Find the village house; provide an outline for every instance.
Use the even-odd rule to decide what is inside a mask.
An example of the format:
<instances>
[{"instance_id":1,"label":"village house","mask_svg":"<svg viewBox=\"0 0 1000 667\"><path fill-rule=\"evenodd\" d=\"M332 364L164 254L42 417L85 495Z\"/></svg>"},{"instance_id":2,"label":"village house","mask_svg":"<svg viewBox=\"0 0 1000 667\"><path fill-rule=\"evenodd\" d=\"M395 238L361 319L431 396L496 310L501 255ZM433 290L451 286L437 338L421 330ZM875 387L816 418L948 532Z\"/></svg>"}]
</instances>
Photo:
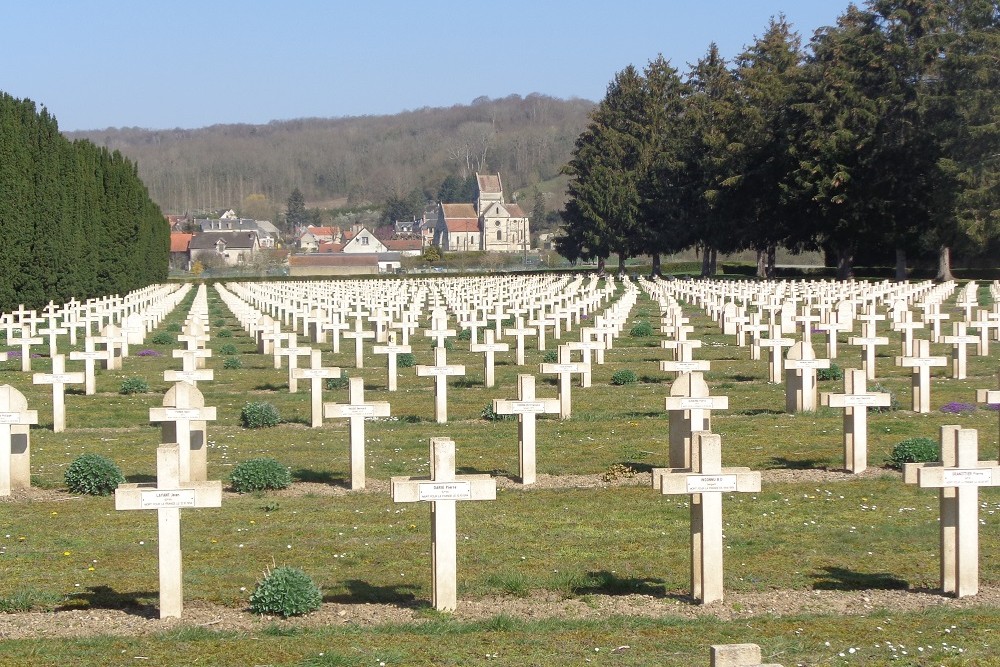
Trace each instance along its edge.
<instances>
[{"instance_id":1,"label":"village house","mask_svg":"<svg viewBox=\"0 0 1000 667\"><path fill-rule=\"evenodd\" d=\"M258 243L261 248L274 248L278 246L281 240L280 233L276 226L269 221L239 218L233 210L229 210L217 219L196 219L195 223L202 233L241 232L251 232L256 234L258 238Z\"/></svg>"},{"instance_id":2,"label":"village house","mask_svg":"<svg viewBox=\"0 0 1000 667\"><path fill-rule=\"evenodd\" d=\"M434 229L433 243L445 251L480 251L510 253L526 252L530 247L529 218L517 203L506 203L499 174L477 174L477 199L475 203L440 203L438 219Z\"/></svg>"},{"instance_id":3,"label":"village house","mask_svg":"<svg viewBox=\"0 0 1000 667\"><path fill-rule=\"evenodd\" d=\"M192 264L197 261L206 266L214 266L222 263L227 266L236 266L248 264L261 249L257 234L253 232L223 232L197 234L191 239L189 244L190 260Z\"/></svg>"}]
</instances>

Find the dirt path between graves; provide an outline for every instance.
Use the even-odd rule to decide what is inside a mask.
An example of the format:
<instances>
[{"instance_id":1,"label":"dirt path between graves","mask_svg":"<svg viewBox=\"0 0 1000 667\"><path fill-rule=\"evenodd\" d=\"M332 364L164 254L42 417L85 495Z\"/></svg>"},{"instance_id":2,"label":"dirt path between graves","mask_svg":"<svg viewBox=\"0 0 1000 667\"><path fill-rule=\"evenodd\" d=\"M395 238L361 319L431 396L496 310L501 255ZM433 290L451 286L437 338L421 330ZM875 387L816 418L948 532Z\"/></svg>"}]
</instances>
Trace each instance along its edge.
<instances>
[{"instance_id":1,"label":"dirt path between graves","mask_svg":"<svg viewBox=\"0 0 1000 667\"><path fill-rule=\"evenodd\" d=\"M459 602L454 618L460 621L477 621L503 614L518 619L599 619L618 615L653 618L694 618L708 616L724 620L746 619L765 614L783 616L810 613L864 615L880 609L903 612L932 608L957 608L1000 605L1000 586L984 586L975 597L955 599L930 590L779 590L751 593L727 592L725 602L702 606L693 604L688 597L673 595L589 595L572 599L549 591L536 591L525 597L491 597ZM277 625L285 627L368 626L402 623L426 622L426 601L410 605L325 603L319 611L302 618L285 619L255 616L244 609L235 609L200 601L187 601L183 619L158 619L154 607L130 610L96 609L0 614L0 640L40 638L75 638L101 635L144 636L184 627L197 627L253 634ZM629 478L607 481L601 476L540 476L534 488L582 488L650 485L650 473L641 473ZM832 482L858 478L845 472L819 470L797 471L763 471L764 482ZM41 502L71 499L64 492L33 489L17 492L5 502ZM337 496L349 492L346 488L331 485L298 483L276 495L328 494ZM388 483L383 480L370 480L368 492L388 493ZM503 488L521 488L517 481L501 477L497 484ZM863 478L897 473L878 468L862 473Z\"/></svg>"}]
</instances>

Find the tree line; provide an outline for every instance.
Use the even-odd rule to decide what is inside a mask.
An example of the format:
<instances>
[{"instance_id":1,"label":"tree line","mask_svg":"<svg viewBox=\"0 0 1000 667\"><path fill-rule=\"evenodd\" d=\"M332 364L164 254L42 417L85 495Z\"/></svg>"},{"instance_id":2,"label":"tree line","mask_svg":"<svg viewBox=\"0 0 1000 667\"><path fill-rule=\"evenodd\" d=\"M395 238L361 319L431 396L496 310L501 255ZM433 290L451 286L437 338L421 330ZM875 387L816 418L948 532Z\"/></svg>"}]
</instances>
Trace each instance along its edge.
<instances>
[{"instance_id":1,"label":"tree line","mask_svg":"<svg viewBox=\"0 0 1000 667\"><path fill-rule=\"evenodd\" d=\"M565 163L594 103L586 100L563 100L539 94L492 99L484 98L446 108L424 108L392 115L339 118L308 118L257 125L219 125L198 129L151 130L136 128L110 129L70 133L122 152L137 162L152 197L164 210L173 213L204 212L234 208L247 216L276 221L290 193L297 187L312 207L337 208L379 205L391 198L405 198L415 190L434 194L449 175L463 182L477 171L501 172L508 188L520 188L557 176Z\"/></svg>"},{"instance_id":2,"label":"tree line","mask_svg":"<svg viewBox=\"0 0 1000 667\"><path fill-rule=\"evenodd\" d=\"M36 110L35 104L0 92L0 236L3 240L3 251L0 255L0 311L8 311L21 304L35 309L51 300L60 303L73 297L80 299L129 291L166 279L169 251L169 228L158 206L150 199L133 163L117 151L111 151L84 140L70 141L60 134L56 119L46 109Z\"/></svg>"},{"instance_id":3,"label":"tree line","mask_svg":"<svg viewBox=\"0 0 1000 667\"><path fill-rule=\"evenodd\" d=\"M724 60L715 44L683 74L661 55L640 71L631 64L616 74L579 137L564 172L571 177L558 247L566 257L603 260L616 252L622 259L652 254L656 272L660 255L697 247L702 253L704 274L714 274L718 253L756 250L759 276L774 276L775 248L825 251L846 279L856 264L895 263L899 279L912 259L937 259L939 278L950 278L950 254L953 249L972 262L1000 256L1000 7L995 0L870 0L861 8L851 5L832 26L818 29L806 48L783 16L771 19L766 31L731 62Z\"/></svg>"}]
</instances>

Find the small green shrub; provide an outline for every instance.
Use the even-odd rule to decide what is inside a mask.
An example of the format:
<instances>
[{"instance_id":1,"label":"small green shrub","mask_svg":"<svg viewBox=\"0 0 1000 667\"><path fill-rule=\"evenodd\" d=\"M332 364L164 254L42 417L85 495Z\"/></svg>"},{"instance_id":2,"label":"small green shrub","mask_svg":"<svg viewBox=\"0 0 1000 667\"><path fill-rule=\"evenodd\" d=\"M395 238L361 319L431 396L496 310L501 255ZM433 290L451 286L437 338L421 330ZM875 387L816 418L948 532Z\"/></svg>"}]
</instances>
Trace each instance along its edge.
<instances>
[{"instance_id":1,"label":"small green shrub","mask_svg":"<svg viewBox=\"0 0 1000 667\"><path fill-rule=\"evenodd\" d=\"M229 479L234 490L241 493L285 488L289 486L292 480L290 471L273 458L257 458L244 461L234 466Z\"/></svg>"},{"instance_id":2,"label":"small green shrub","mask_svg":"<svg viewBox=\"0 0 1000 667\"><path fill-rule=\"evenodd\" d=\"M162 345L173 345L176 341L175 337L166 331L159 331L152 336L150 340L153 344Z\"/></svg>"},{"instance_id":3,"label":"small green shrub","mask_svg":"<svg viewBox=\"0 0 1000 667\"><path fill-rule=\"evenodd\" d=\"M638 377L636 373L629 369L624 369L616 371L612 376L610 384L617 385L624 385L633 384L638 382Z\"/></svg>"},{"instance_id":4,"label":"small green shrub","mask_svg":"<svg viewBox=\"0 0 1000 667\"><path fill-rule=\"evenodd\" d=\"M235 356L227 356L223 362L223 369L241 369L243 366L242 361L239 357Z\"/></svg>"},{"instance_id":5,"label":"small green shrub","mask_svg":"<svg viewBox=\"0 0 1000 667\"><path fill-rule=\"evenodd\" d=\"M412 353L401 353L396 356L397 368L413 368L416 364L416 356Z\"/></svg>"},{"instance_id":6,"label":"small green shrub","mask_svg":"<svg viewBox=\"0 0 1000 667\"><path fill-rule=\"evenodd\" d=\"M224 343L219 350L219 354L226 356L232 356L240 354L240 352L236 345L232 343Z\"/></svg>"},{"instance_id":7,"label":"small green shrub","mask_svg":"<svg viewBox=\"0 0 1000 667\"><path fill-rule=\"evenodd\" d=\"M463 329L458 332L457 337L458 341L471 341L472 333L471 329Z\"/></svg>"},{"instance_id":8,"label":"small green shrub","mask_svg":"<svg viewBox=\"0 0 1000 667\"><path fill-rule=\"evenodd\" d=\"M654 331L652 325L646 321L638 321L630 330L630 336L634 338L648 337L653 335Z\"/></svg>"},{"instance_id":9,"label":"small green shrub","mask_svg":"<svg viewBox=\"0 0 1000 667\"><path fill-rule=\"evenodd\" d=\"M166 331L173 332L178 332L182 331L182 326L179 322L174 322L166 326Z\"/></svg>"},{"instance_id":10,"label":"small green shrub","mask_svg":"<svg viewBox=\"0 0 1000 667\"><path fill-rule=\"evenodd\" d=\"M265 402L248 402L241 411L241 422L244 428L248 428L252 429L270 427L276 426L280 421L280 416L278 411L272 404Z\"/></svg>"},{"instance_id":11,"label":"small green shrub","mask_svg":"<svg viewBox=\"0 0 1000 667\"><path fill-rule=\"evenodd\" d=\"M232 338L232 332L228 329L224 328L219 330L215 335L219 338Z\"/></svg>"},{"instance_id":12,"label":"small green shrub","mask_svg":"<svg viewBox=\"0 0 1000 667\"><path fill-rule=\"evenodd\" d=\"M548 350L543 354L542 361L544 363L554 363L558 362L558 352L555 350Z\"/></svg>"},{"instance_id":13,"label":"small green shrub","mask_svg":"<svg viewBox=\"0 0 1000 667\"><path fill-rule=\"evenodd\" d=\"M120 469L112 460L102 455L88 453L79 456L69 465L64 474L64 478L69 491L73 493L100 496L111 495L118 485L126 481Z\"/></svg>"},{"instance_id":14,"label":"small green shrub","mask_svg":"<svg viewBox=\"0 0 1000 667\"><path fill-rule=\"evenodd\" d=\"M127 378L120 384L119 393L125 395L141 393L147 393L149 390L149 386L146 380L140 377L130 377L132 378Z\"/></svg>"},{"instance_id":15,"label":"small green shrub","mask_svg":"<svg viewBox=\"0 0 1000 667\"><path fill-rule=\"evenodd\" d=\"M888 412L900 410L900 404L896 394L880 383L875 383L868 389L869 393L887 393L890 397L890 406L878 406L870 408L873 412Z\"/></svg>"},{"instance_id":16,"label":"small green shrub","mask_svg":"<svg viewBox=\"0 0 1000 667\"><path fill-rule=\"evenodd\" d=\"M224 327L226 323L225 319L220 317L220 318L215 319L213 322L213 326L217 328L219 328Z\"/></svg>"},{"instance_id":17,"label":"small green shrub","mask_svg":"<svg viewBox=\"0 0 1000 667\"><path fill-rule=\"evenodd\" d=\"M349 374L342 369L340 377L333 378L335 377L326 378L325 383L325 389L330 390L342 389L348 387L349 383Z\"/></svg>"},{"instance_id":18,"label":"small green shrub","mask_svg":"<svg viewBox=\"0 0 1000 667\"><path fill-rule=\"evenodd\" d=\"M514 419L517 415L507 414L499 414L494 411L492 402L488 402L481 412L481 418L490 421L497 421Z\"/></svg>"},{"instance_id":19,"label":"small green shrub","mask_svg":"<svg viewBox=\"0 0 1000 667\"><path fill-rule=\"evenodd\" d=\"M256 614L279 614L284 617L303 615L318 610L322 603L322 594L319 588L303 570L289 566L281 566L265 573L264 579L259 582L250 597L250 610Z\"/></svg>"},{"instance_id":20,"label":"small green shrub","mask_svg":"<svg viewBox=\"0 0 1000 667\"><path fill-rule=\"evenodd\" d=\"M894 447L890 456L886 461L888 467L900 469L903 463L920 462L931 462L940 461L940 450L939 443L930 438L922 437L916 437L902 441Z\"/></svg>"},{"instance_id":21,"label":"small green shrub","mask_svg":"<svg viewBox=\"0 0 1000 667\"><path fill-rule=\"evenodd\" d=\"M835 363L831 363L830 368L822 368L817 370L817 379L822 381L833 380L843 380L844 376L843 369Z\"/></svg>"}]
</instances>

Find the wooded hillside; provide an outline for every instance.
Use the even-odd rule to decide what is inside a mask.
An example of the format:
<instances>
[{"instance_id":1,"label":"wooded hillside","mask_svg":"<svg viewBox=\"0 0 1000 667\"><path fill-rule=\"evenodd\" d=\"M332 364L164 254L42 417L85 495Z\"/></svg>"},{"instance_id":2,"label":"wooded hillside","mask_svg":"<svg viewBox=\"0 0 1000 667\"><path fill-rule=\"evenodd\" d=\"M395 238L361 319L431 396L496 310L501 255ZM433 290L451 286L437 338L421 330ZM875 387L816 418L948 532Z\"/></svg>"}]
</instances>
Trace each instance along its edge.
<instances>
[{"instance_id":1,"label":"wooded hillside","mask_svg":"<svg viewBox=\"0 0 1000 667\"><path fill-rule=\"evenodd\" d=\"M154 200L167 212L177 213L252 206L282 211L289 194L298 187L311 205L336 203L343 206L361 206L403 196L418 187L434 195L447 175L466 176L476 171L501 172L506 190L521 188L554 177L568 160L575 140L585 126L593 102L577 99L566 101L534 93L523 98L517 94L501 99L479 98L469 105L420 109L394 115L327 119L315 118L272 122L266 125L220 125L194 130L111 129L70 134L119 151L138 162L140 174Z\"/></svg>"},{"instance_id":2,"label":"wooded hillside","mask_svg":"<svg viewBox=\"0 0 1000 667\"><path fill-rule=\"evenodd\" d=\"M152 202L137 175L134 163L118 152L96 146L88 141L69 141L59 133L57 120L44 109L37 111L34 103L0 92L0 233L3 239L3 251L0 255L0 311L6 311L22 304L35 309L50 300L58 302L130 291L166 279L169 249L169 229L159 208Z\"/></svg>"}]
</instances>

